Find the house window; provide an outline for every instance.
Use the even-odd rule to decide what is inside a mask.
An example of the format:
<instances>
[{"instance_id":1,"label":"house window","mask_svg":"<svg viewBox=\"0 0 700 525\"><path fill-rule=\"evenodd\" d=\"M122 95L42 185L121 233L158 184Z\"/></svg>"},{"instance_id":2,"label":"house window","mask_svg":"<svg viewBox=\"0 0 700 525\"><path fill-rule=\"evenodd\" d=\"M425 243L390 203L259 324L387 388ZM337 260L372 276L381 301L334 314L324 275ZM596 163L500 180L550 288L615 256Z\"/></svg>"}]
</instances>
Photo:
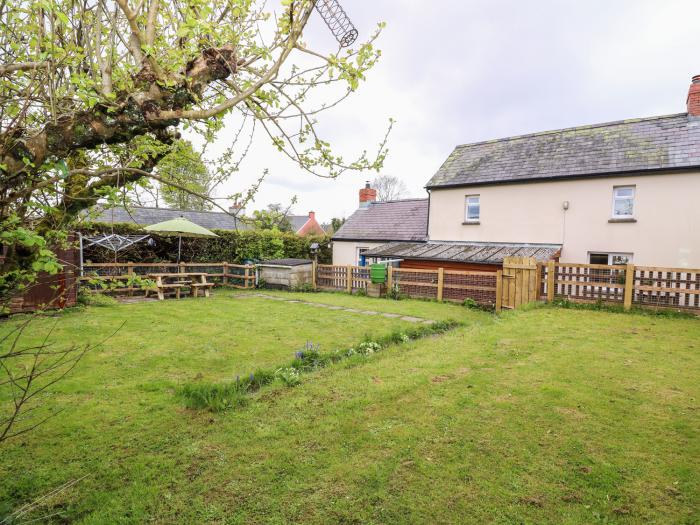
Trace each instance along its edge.
<instances>
[{"instance_id":1,"label":"house window","mask_svg":"<svg viewBox=\"0 0 700 525\"><path fill-rule=\"evenodd\" d=\"M629 253L612 253L590 252L589 255L589 263L592 264L615 265L624 265L632 262L633 254Z\"/></svg>"},{"instance_id":2,"label":"house window","mask_svg":"<svg viewBox=\"0 0 700 525\"><path fill-rule=\"evenodd\" d=\"M465 222L470 223L479 222L480 218L480 195L467 195L465 199Z\"/></svg>"},{"instance_id":3,"label":"house window","mask_svg":"<svg viewBox=\"0 0 700 525\"><path fill-rule=\"evenodd\" d=\"M635 186L619 186L613 188L613 201L612 218L628 219L633 217L634 208Z\"/></svg>"}]
</instances>

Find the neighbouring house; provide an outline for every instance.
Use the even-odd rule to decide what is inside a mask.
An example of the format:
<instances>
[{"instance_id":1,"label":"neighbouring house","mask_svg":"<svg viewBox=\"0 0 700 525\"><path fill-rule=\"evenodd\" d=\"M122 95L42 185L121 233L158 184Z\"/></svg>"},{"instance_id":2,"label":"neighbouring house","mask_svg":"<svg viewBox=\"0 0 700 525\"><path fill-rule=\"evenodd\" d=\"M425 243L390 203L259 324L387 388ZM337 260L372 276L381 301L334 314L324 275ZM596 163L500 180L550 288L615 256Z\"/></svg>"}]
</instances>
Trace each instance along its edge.
<instances>
[{"instance_id":1,"label":"neighbouring house","mask_svg":"<svg viewBox=\"0 0 700 525\"><path fill-rule=\"evenodd\" d=\"M127 207L117 207L97 210L92 218L93 222L110 224L127 223L143 226L154 224L176 218L183 217L210 230L236 230L241 231L253 229L251 225L237 217L242 217L242 209L237 206L233 206L229 209L231 213L238 212L237 216L221 212L207 211L197 211L150 207L131 206ZM322 235L326 233L316 220L313 210L307 215L287 215L293 231L299 235Z\"/></svg>"},{"instance_id":2,"label":"neighbouring house","mask_svg":"<svg viewBox=\"0 0 700 525\"><path fill-rule=\"evenodd\" d=\"M408 242L402 237L401 223L385 229L361 210L354 213L353 236L361 239L365 236L392 241L363 252L365 259L403 259L401 266L497 269L507 255L533 256L542 261L556 259L565 262L604 264L634 263L638 265L686 268L700 268L700 78L693 77L686 101L687 111L683 113L570 128L457 146L426 186L429 196L429 212L425 222L426 238ZM342 228L334 237L334 264L354 264L358 258L349 250L335 247L336 240L346 244L351 236ZM406 233L414 231L413 221L407 217L411 224Z\"/></svg>"},{"instance_id":3,"label":"neighbouring house","mask_svg":"<svg viewBox=\"0 0 700 525\"><path fill-rule=\"evenodd\" d=\"M310 211L307 215L287 215L287 218L291 225L293 230L299 235L325 235L326 233L325 229L317 222L314 211Z\"/></svg>"},{"instance_id":4,"label":"neighbouring house","mask_svg":"<svg viewBox=\"0 0 700 525\"><path fill-rule=\"evenodd\" d=\"M376 202L376 190L367 185L359 191L359 207L332 236L333 246L333 264L348 264L364 266L366 261L365 255L369 250L377 248L391 242L425 242L427 236L428 198L410 199L382 202Z\"/></svg>"}]
</instances>

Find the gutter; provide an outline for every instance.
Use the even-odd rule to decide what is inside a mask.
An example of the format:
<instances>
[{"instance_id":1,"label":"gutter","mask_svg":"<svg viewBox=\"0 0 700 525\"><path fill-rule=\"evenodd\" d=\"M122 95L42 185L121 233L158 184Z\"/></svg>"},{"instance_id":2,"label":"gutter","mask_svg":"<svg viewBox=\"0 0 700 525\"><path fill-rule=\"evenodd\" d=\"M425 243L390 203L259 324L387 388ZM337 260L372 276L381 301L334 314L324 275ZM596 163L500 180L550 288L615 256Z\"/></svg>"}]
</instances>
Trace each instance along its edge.
<instances>
[{"instance_id":1,"label":"gutter","mask_svg":"<svg viewBox=\"0 0 700 525\"><path fill-rule=\"evenodd\" d=\"M661 173L670 174L684 173L690 171L696 171L700 169L700 165L692 166L672 168L652 168L644 170L631 171L627 172L605 172L592 174L568 175L552 177L538 177L534 178L475 182L465 182L434 185L425 185L426 191L455 188L521 184L564 181L571 180L603 178L643 176L648 175L653 175Z\"/></svg>"}]
</instances>

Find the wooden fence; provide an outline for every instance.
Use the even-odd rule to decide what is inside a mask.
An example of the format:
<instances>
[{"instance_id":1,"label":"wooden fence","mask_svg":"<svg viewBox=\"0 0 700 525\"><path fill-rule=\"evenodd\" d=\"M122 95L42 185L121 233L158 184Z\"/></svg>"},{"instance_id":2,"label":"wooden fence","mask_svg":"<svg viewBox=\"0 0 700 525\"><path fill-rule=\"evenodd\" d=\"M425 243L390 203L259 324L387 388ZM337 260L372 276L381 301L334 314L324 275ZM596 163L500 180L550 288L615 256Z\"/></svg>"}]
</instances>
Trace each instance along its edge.
<instances>
[{"instance_id":1,"label":"wooden fence","mask_svg":"<svg viewBox=\"0 0 700 525\"><path fill-rule=\"evenodd\" d=\"M700 269L648 267L631 265L606 265L565 263L551 261L545 264L537 263L532 275L522 284L529 288L521 292L527 300L542 300L551 301L564 299L576 302L602 302L608 304L618 304L629 310L632 306L679 309L700 314ZM518 293L510 282L506 283L504 272L462 271L439 269L405 269L389 267L387 287L409 297L459 302L469 298L484 306L494 307L497 311L513 303L508 296ZM315 286L320 289L353 292L366 288L369 281L369 267L326 265L316 265Z\"/></svg>"},{"instance_id":2,"label":"wooden fence","mask_svg":"<svg viewBox=\"0 0 700 525\"><path fill-rule=\"evenodd\" d=\"M419 298L461 302L469 298L481 304L493 307L497 306L497 274L492 272L445 270L441 268L434 270L412 269L402 269L389 267L387 288L397 290L400 294L413 298ZM316 265L315 284L318 289L352 292L366 289L369 282L369 267L330 265Z\"/></svg>"},{"instance_id":3,"label":"wooden fence","mask_svg":"<svg viewBox=\"0 0 700 525\"><path fill-rule=\"evenodd\" d=\"M700 269L637 266L632 264L615 266L605 265L562 263L551 261L540 268L541 281L539 293L539 298L548 300L563 299L582 302L599 302L622 305L626 310L634 306L681 309L700 313Z\"/></svg>"},{"instance_id":4,"label":"wooden fence","mask_svg":"<svg viewBox=\"0 0 700 525\"><path fill-rule=\"evenodd\" d=\"M121 293L132 293L142 289L128 284L133 276L147 278L149 274L158 273L181 273L196 272L207 273L208 280L218 286L225 286L246 289L255 287L255 266L230 264L226 262L216 263L147 263L120 262L116 263L96 263L83 265L83 274L80 278L83 285L98 291ZM103 289L97 284L101 281L116 281L118 285Z\"/></svg>"}]
</instances>

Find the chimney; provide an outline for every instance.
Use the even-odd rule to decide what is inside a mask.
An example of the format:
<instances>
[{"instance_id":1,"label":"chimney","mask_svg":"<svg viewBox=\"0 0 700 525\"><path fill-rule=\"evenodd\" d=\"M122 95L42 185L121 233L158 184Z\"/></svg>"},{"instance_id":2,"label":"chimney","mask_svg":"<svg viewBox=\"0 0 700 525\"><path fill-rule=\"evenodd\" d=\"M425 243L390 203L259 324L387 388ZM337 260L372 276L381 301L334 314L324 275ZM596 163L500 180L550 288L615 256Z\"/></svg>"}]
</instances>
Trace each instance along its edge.
<instances>
[{"instance_id":1,"label":"chimney","mask_svg":"<svg viewBox=\"0 0 700 525\"><path fill-rule=\"evenodd\" d=\"M237 217L241 217L244 216L245 211L244 207L242 203L235 201L229 208L228 212L237 216Z\"/></svg>"},{"instance_id":2,"label":"chimney","mask_svg":"<svg viewBox=\"0 0 700 525\"><path fill-rule=\"evenodd\" d=\"M688 94L687 101L687 112L689 116L694 117L700 117L700 75L694 75L692 79Z\"/></svg>"},{"instance_id":3,"label":"chimney","mask_svg":"<svg viewBox=\"0 0 700 525\"><path fill-rule=\"evenodd\" d=\"M372 189L368 180L364 188L360 189L359 194L359 205L360 209L369 207L370 204L376 201L377 192L376 189Z\"/></svg>"},{"instance_id":4,"label":"chimney","mask_svg":"<svg viewBox=\"0 0 700 525\"><path fill-rule=\"evenodd\" d=\"M309 219L311 220L315 220L315 212L313 211L309 211L308 216Z\"/></svg>"}]
</instances>

